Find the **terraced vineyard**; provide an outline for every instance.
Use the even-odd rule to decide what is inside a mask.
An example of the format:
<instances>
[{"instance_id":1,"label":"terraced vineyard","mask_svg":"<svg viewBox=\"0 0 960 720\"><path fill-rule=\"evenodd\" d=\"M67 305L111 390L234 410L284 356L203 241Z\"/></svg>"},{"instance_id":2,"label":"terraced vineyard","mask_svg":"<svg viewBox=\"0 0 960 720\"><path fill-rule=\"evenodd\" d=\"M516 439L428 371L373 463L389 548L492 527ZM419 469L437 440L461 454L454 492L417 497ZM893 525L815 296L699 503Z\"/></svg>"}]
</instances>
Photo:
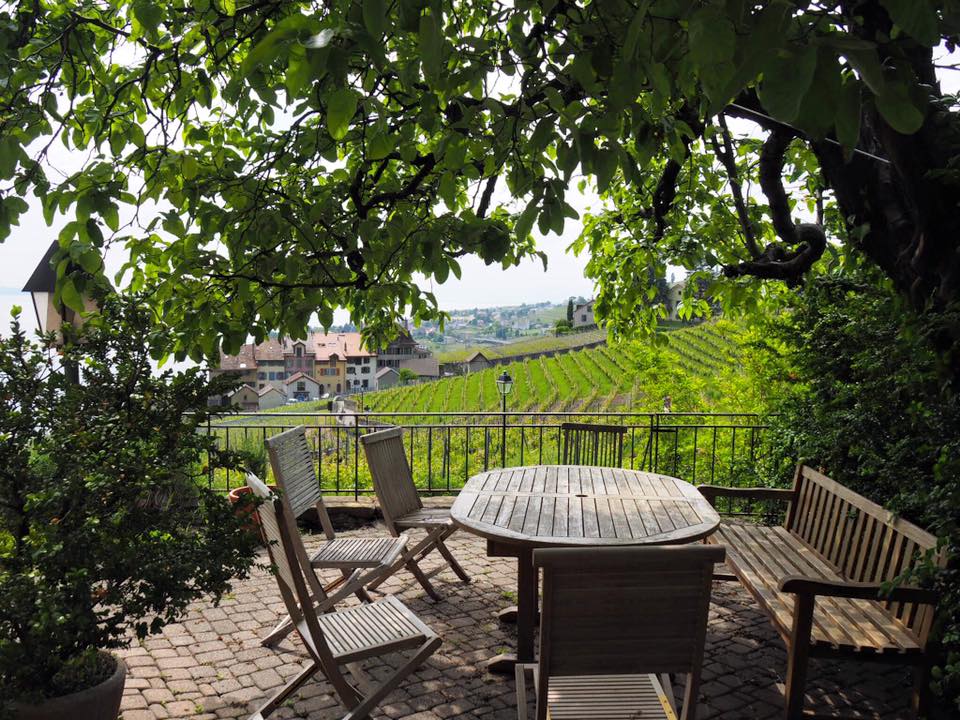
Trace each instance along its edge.
<instances>
[{"instance_id":1,"label":"terraced vineyard","mask_svg":"<svg viewBox=\"0 0 960 720\"><path fill-rule=\"evenodd\" d=\"M758 408L756 393L742 367L741 330L728 320L666 331L654 339L571 351L560 355L527 359L467 375L366 394L360 424L342 423L326 412L327 401L277 408L275 416L228 418L213 428L225 446L258 455L262 473L269 475L262 449L264 439L286 427L303 424L315 449L322 486L330 492L369 492L372 484L358 440L364 432L395 423L406 427L405 445L417 482L428 492L450 492L474 472L505 462L507 466L560 461L560 422L567 420L613 423L629 428L624 443L624 466L654 469L691 480L736 482L753 467L761 431L757 418L747 415ZM504 430L495 378L506 369L514 380ZM227 489L241 479L228 476L213 478L215 485ZM673 415L650 415L662 411L664 396L671 396ZM744 413L739 418L708 413ZM707 413L687 416L676 413Z\"/></svg>"},{"instance_id":2,"label":"terraced vineyard","mask_svg":"<svg viewBox=\"0 0 960 720\"><path fill-rule=\"evenodd\" d=\"M514 379L514 389L509 398L509 409L516 411L656 411L661 409L665 394L671 396L674 411L705 411L716 409L714 404L729 395L716 392L724 377L739 371L739 329L730 321L717 322L660 333L662 344L641 341L572 351L548 358L530 358L463 376L372 393L365 396L365 407L372 412L450 412L495 411L500 410L495 379L505 369ZM724 411L744 410L724 404Z\"/></svg>"}]
</instances>

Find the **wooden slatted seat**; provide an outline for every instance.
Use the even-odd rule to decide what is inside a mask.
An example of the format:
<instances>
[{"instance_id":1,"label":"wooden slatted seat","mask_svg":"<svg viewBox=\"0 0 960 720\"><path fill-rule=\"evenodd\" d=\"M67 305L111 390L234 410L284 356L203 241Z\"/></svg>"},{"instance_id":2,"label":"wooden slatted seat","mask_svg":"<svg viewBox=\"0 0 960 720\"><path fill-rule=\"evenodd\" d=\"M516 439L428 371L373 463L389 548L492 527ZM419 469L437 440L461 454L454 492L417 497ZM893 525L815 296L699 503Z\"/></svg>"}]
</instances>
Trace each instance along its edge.
<instances>
[{"instance_id":1,"label":"wooden slatted seat","mask_svg":"<svg viewBox=\"0 0 960 720\"><path fill-rule=\"evenodd\" d=\"M677 720L672 706L657 678L651 674L636 674L632 675L605 675L573 677L558 677L551 680L547 696L551 720L626 720L648 719Z\"/></svg>"},{"instance_id":2,"label":"wooden slatted seat","mask_svg":"<svg viewBox=\"0 0 960 720\"><path fill-rule=\"evenodd\" d=\"M889 590L884 586L916 565L924 553L936 553L936 538L807 466L798 466L792 489L699 487L711 504L720 496L748 500L781 500L789 503L783 527L766 527L744 523L725 523L707 540L727 547L727 564L764 610L787 645L786 718L793 720L805 716L803 705L808 657L840 657L908 664L915 668L914 711L922 714L928 682L929 657L927 647L938 595L931 590L900 585ZM946 559L941 555L934 558L942 565Z\"/></svg>"}]
</instances>

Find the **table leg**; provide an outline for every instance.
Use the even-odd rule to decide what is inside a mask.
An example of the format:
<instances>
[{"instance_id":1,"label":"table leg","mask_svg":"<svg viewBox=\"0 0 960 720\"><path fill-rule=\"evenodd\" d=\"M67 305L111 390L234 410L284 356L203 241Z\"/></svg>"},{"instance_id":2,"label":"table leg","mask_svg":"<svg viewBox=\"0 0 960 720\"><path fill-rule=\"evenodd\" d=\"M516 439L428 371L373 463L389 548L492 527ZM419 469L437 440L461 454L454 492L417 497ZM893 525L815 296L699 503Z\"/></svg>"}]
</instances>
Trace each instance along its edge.
<instances>
[{"instance_id":1,"label":"table leg","mask_svg":"<svg viewBox=\"0 0 960 720\"><path fill-rule=\"evenodd\" d=\"M517 654L505 654L496 656L487 662L487 669L494 673L513 673L514 666L518 663L529 663L534 661L534 633L538 611L538 571L533 565L531 548L520 548L518 554L518 569L517 645Z\"/></svg>"}]
</instances>

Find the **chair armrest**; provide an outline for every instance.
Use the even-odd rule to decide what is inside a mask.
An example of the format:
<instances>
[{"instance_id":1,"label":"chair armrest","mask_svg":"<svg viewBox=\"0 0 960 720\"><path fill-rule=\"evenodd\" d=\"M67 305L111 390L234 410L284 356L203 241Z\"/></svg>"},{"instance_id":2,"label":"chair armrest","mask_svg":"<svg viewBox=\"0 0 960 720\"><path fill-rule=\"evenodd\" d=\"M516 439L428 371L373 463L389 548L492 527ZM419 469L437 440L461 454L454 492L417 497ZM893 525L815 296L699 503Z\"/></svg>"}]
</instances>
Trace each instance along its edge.
<instances>
[{"instance_id":1,"label":"chair armrest","mask_svg":"<svg viewBox=\"0 0 960 720\"><path fill-rule=\"evenodd\" d=\"M711 505L714 505L716 497L727 497L757 500L776 500L786 502L793 500L795 493L794 489L761 487L745 488L740 488L711 485L698 485L697 489Z\"/></svg>"},{"instance_id":2,"label":"chair armrest","mask_svg":"<svg viewBox=\"0 0 960 720\"><path fill-rule=\"evenodd\" d=\"M936 591L912 586L901 586L894 588L888 593L884 593L881 583L874 583L835 581L792 575L781 579L779 583L779 591L802 595L816 595L843 598L926 604L935 604L940 596Z\"/></svg>"}]
</instances>

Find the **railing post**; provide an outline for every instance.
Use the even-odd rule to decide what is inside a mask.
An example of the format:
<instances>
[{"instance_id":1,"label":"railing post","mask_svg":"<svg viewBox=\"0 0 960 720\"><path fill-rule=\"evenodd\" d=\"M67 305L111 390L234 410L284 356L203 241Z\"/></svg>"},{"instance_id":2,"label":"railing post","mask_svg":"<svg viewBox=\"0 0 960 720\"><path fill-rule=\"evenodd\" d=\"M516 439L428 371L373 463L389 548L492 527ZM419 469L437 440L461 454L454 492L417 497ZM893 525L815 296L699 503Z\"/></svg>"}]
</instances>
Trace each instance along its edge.
<instances>
[{"instance_id":1,"label":"railing post","mask_svg":"<svg viewBox=\"0 0 960 720\"><path fill-rule=\"evenodd\" d=\"M359 448L360 426L360 416L356 415L354 422L355 433L354 442L354 489L355 501L359 500Z\"/></svg>"}]
</instances>

